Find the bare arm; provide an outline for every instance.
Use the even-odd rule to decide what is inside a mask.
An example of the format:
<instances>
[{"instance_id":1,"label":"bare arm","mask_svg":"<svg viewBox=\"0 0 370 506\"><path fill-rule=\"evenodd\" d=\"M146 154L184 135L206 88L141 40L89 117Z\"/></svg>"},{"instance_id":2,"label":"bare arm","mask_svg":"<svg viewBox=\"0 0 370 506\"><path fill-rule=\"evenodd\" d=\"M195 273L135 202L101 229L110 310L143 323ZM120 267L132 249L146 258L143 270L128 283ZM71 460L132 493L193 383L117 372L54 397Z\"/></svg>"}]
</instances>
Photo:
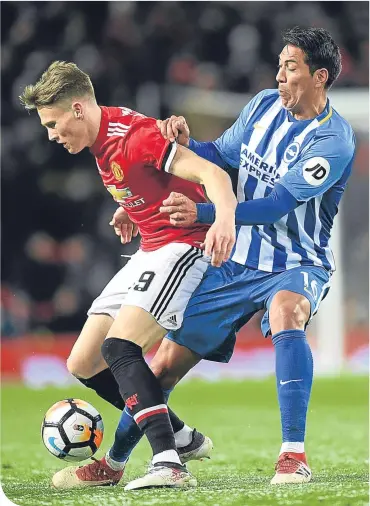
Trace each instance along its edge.
<instances>
[{"instance_id":1,"label":"bare arm","mask_svg":"<svg viewBox=\"0 0 370 506\"><path fill-rule=\"evenodd\" d=\"M237 201L233 192L231 180L227 173L214 164L198 156L193 152L182 146L178 146L177 151L170 167L169 172L184 179L204 185L209 199L215 204L216 212L216 220L226 215L232 214L234 219L235 207L236 209Z\"/></svg>"},{"instance_id":2,"label":"bare arm","mask_svg":"<svg viewBox=\"0 0 370 506\"><path fill-rule=\"evenodd\" d=\"M213 266L219 266L228 259L235 242L235 210L237 203L235 196L232 189L232 184L229 176L220 168L214 164L201 158L183 146L177 146L177 150L169 169L170 173L187 180L204 185L209 199L215 204L216 214L216 220L206 235L205 246L205 253L212 257L211 262Z\"/></svg>"}]
</instances>

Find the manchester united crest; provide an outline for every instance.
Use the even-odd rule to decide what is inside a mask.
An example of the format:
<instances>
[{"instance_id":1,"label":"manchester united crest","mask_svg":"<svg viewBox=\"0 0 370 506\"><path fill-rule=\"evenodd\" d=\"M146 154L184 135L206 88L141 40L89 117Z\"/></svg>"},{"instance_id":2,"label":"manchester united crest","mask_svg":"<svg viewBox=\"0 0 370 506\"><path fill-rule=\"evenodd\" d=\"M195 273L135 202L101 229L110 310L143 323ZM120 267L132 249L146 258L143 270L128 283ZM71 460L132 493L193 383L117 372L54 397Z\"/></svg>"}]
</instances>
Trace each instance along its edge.
<instances>
[{"instance_id":1,"label":"manchester united crest","mask_svg":"<svg viewBox=\"0 0 370 506\"><path fill-rule=\"evenodd\" d=\"M113 174L116 179L116 180L121 181L123 180L124 176L123 172L120 166L117 162L113 161L111 164L111 169Z\"/></svg>"}]
</instances>

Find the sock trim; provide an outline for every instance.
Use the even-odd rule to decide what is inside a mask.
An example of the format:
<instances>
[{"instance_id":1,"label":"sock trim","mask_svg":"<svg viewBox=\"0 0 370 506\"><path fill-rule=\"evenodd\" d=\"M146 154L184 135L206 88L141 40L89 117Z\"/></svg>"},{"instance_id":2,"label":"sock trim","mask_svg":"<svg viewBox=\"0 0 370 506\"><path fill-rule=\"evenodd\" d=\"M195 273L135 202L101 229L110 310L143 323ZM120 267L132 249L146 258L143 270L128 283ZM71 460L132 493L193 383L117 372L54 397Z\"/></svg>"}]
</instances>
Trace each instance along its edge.
<instances>
[{"instance_id":1,"label":"sock trim","mask_svg":"<svg viewBox=\"0 0 370 506\"><path fill-rule=\"evenodd\" d=\"M152 465L154 465L160 462L167 462L176 463L181 465L181 461L178 454L176 450L166 450L154 455L153 454Z\"/></svg>"},{"instance_id":2,"label":"sock trim","mask_svg":"<svg viewBox=\"0 0 370 506\"><path fill-rule=\"evenodd\" d=\"M107 465L114 471L121 471L125 468L128 458L128 457L123 461L118 461L114 459L114 458L110 456L110 449L106 454L104 458Z\"/></svg>"},{"instance_id":3,"label":"sock trim","mask_svg":"<svg viewBox=\"0 0 370 506\"><path fill-rule=\"evenodd\" d=\"M178 448L182 448L187 446L192 443L193 435L193 431L190 427L185 424L183 425L185 426L174 434L175 438L176 447Z\"/></svg>"},{"instance_id":4,"label":"sock trim","mask_svg":"<svg viewBox=\"0 0 370 506\"><path fill-rule=\"evenodd\" d=\"M148 417L162 413L168 413L167 405L165 404L161 404L159 405L153 406L149 408L146 408L140 411L133 416L134 419L137 424L141 423L140 422Z\"/></svg>"},{"instance_id":5,"label":"sock trim","mask_svg":"<svg viewBox=\"0 0 370 506\"><path fill-rule=\"evenodd\" d=\"M279 455L286 452L303 454L305 453L304 442L291 442L287 441L289 442L284 442L282 443Z\"/></svg>"},{"instance_id":6,"label":"sock trim","mask_svg":"<svg viewBox=\"0 0 370 506\"><path fill-rule=\"evenodd\" d=\"M279 342L284 339L299 338L303 339L306 338L306 333L304 330L294 329L291 329L287 330L283 330L273 335L272 335L271 339L274 345L275 344Z\"/></svg>"}]
</instances>

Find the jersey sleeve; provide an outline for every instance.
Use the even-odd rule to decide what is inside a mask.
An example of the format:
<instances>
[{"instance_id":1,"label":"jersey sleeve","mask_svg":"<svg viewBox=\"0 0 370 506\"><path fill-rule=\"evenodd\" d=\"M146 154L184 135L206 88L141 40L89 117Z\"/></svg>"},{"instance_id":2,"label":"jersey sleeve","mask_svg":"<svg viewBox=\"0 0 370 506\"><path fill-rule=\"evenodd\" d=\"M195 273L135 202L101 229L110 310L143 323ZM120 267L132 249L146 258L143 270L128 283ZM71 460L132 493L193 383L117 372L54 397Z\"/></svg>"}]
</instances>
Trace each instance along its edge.
<instances>
[{"instance_id":1,"label":"jersey sleeve","mask_svg":"<svg viewBox=\"0 0 370 506\"><path fill-rule=\"evenodd\" d=\"M164 170L168 172L177 149L177 143L164 139L153 118L146 118L136 124L135 128L123 142L122 147L122 153L129 166L133 166L138 164L142 164L153 167L159 170Z\"/></svg>"},{"instance_id":2,"label":"jersey sleeve","mask_svg":"<svg viewBox=\"0 0 370 506\"><path fill-rule=\"evenodd\" d=\"M249 103L242 110L238 118L230 128L229 128L216 140L213 143L222 159L229 165L235 168L239 168L240 154L241 145L243 140L243 136L245 129L248 120L264 97L274 93L276 94L276 90L264 90L251 99Z\"/></svg>"},{"instance_id":3,"label":"jersey sleeve","mask_svg":"<svg viewBox=\"0 0 370 506\"><path fill-rule=\"evenodd\" d=\"M296 200L301 202L307 201L323 194L333 186L342 176L346 170L350 170L354 156L354 145L337 136L327 136L316 139L314 138L312 142L301 158L278 182L285 187Z\"/></svg>"}]
</instances>

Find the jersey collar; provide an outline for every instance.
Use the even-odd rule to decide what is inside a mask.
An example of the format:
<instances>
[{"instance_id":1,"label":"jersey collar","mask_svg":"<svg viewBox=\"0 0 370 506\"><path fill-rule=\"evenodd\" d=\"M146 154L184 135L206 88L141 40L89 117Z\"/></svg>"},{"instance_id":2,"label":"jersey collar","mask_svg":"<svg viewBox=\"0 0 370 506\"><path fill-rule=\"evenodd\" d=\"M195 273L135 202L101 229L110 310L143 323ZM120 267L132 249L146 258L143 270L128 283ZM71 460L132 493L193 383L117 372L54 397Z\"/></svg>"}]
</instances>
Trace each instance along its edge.
<instances>
[{"instance_id":1,"label":"jersey collar","mask_svg":"<svg viewBox=\"0 0 370 506\"><path fill-rule=\"evenodd\" d=\"M100 126L99 130L98 135L94 143L90 148L91 153L95 156L97 156L101 150L102 146L105 141L107 136L108 124L109 121L108 108L100 105L101 113L102 111L101 118Z\"/></svg>"},{"instance_id":2,"label":"jersey collar","mask_svg":"<svg viewBox=\"0 0 370 506\"><path fill-rule=\"evenodd\" d=\"M319 122L320 124L326 120L329 115L331 116L332 110L329 99L327 97L327 101L324 109L321 114L315 117L316 118L312 118L305 120L299 120L295 119L290 111L285 111L287 112L288 120L291 122L297 123L301 123L302 124L306 122L308 124L313 121L315 120Z\"/></svg>"}]
</instances>

